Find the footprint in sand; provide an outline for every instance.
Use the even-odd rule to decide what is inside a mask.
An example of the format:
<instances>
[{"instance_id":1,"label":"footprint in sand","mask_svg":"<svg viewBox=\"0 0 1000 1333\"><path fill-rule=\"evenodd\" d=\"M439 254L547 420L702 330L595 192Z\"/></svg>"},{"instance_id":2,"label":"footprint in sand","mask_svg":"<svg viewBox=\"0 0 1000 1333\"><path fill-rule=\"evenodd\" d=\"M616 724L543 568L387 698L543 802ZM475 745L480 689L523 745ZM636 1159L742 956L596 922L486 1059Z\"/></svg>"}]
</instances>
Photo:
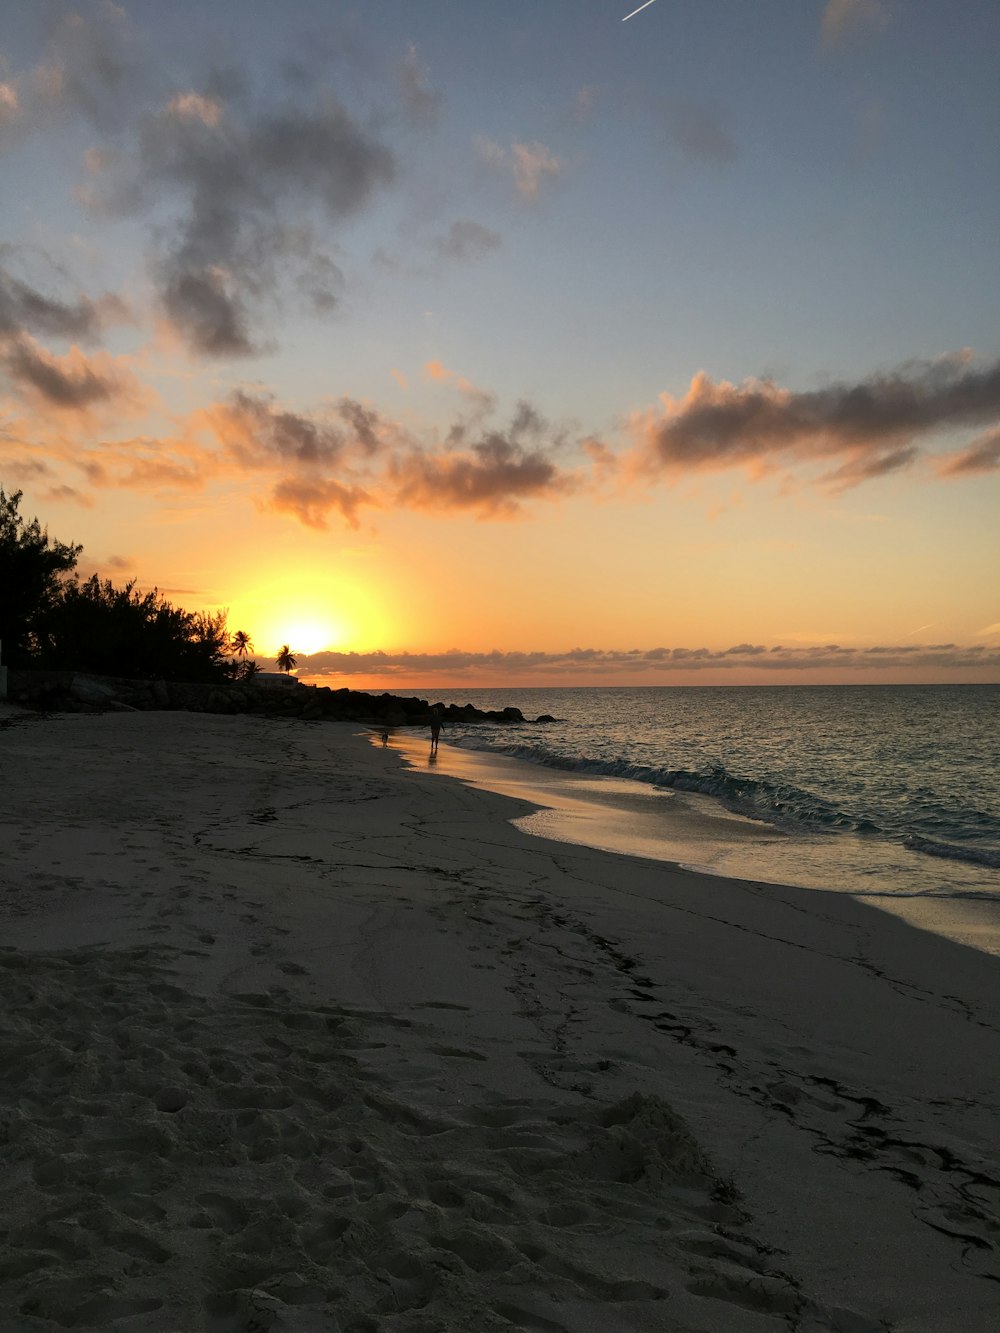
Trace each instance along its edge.
<instances>
[{"instance_id":1,"label":"footprint in sand","mask_svg":"<svg viewBox=\"0 0 1000 1333\"><path fill-rule=\"evenodd\" d=\"M484 1063L488 1058L477 1051L445 1046L434 1046L430 1048L433 1053L446 1058L470 1060Z\"/></svg>"}]
</instances>

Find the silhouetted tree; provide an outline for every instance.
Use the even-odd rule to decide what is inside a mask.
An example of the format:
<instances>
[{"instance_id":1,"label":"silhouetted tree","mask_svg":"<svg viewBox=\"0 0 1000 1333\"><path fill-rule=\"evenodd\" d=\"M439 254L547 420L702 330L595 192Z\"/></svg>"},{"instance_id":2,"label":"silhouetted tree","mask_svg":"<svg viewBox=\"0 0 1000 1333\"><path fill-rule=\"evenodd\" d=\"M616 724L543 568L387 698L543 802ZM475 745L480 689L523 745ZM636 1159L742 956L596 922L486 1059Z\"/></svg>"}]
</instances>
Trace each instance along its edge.
<instances>
[{"instance_id":1,"label":"silhouetted tree","mask_svg":"<svg viewBox=\"0 0 1000 1333\"><path fill-rule=\"evenodd\" d=\"M60 598L49 611L39 646L38 665L117 676L209 682L233 677L234 668L227 655L230 640L226 629L226 613L191 613L175 607L161 597L156 589L144 594L137 590L133 580L120 588L96 575L82 583L76 580L67 583Z\"/></svg>"},{"instance_id":2,"label":"silhouetted tree","mask_svg":"<svg viewBox=\"0 0 1000 1333\"><path fill-rule=\"evenodd\" d=\"M245 630L237 630L232 634L231 645L234 652L240 657L245 658L253 646L251 637Z\"/></svg>"},{"instance_id":3,"label":"silhouetted tree","mask_svg":"<svg viewBox=\"0 0 1000 1333\"><path fill-rule=\"evenodd\" d=\"M46 619L62 593L63 577L74 569L82 546L50 540L47 529L42 529L37 517L28 522L18 513L23 492L15 491L9 497L0 486L0 637L5 661L11 666L26 666L37 654Z\"/></svg>"},{"instance_id":4,"label":"silhouetted tree","mask_svg":"<svg viewBox=\"0 0 1000 1333\"><path fill-rule=\"evenodd\" d=\"M282 646L276 658L276 664L280 670L290 674L291 670L295 668L297 664L297 659L290 649L288 644Z\"/></svg>"}]
</instances>

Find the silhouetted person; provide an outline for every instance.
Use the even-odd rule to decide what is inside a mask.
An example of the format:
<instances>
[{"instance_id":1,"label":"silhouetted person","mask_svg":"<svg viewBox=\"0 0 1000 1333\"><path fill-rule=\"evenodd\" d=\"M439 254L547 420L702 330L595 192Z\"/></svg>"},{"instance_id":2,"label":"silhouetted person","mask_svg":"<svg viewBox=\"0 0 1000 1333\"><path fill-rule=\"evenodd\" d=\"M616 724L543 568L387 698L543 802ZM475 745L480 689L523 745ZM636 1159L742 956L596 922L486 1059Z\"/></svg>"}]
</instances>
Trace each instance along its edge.
<instances>
[{"instance_id":1,"label":"silhouetted person","mask_svg":"<svg viewBox=\"0 0 1000 1333\"><path fill-rule=\"evenodd\" d=\"M389 734L388 730L383 730L381 734L381 739L383 747L387 746L389 738Z\"/></svg>"},{"instance_id":2,"label":"silhouetted person","mask_svg":"<svg viewBox=\"0 0 1000 1333\"><path fill-rule=\"evenodd\" d=\"M436 755L438 748L439 739L441 730L441 722L438 716L434 715L431 720L430 726L431 734L431 754Z\"/></svg>"}]
</instances>

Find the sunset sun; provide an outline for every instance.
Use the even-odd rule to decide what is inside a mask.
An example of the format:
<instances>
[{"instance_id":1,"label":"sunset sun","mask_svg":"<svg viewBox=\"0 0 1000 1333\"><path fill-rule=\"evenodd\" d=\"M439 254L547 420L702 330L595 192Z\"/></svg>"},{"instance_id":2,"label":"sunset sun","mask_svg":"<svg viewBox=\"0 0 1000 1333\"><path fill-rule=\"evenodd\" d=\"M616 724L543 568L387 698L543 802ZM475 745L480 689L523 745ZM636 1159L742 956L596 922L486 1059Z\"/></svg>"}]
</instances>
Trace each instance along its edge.
<instances>
[{"instance_id":1,"label":"sunset sun","mask_svg":"<svg viewBox=\"0 0 1000 1333\"><path fill-rule=\"evenodd\" d=\"M327 617L317 616L313 618L302 617L279 623L274 634L269 636L265 643L268 648L276 651L282 644L288 644L294 653L310 655L323 650L342 646L345 637L343 629Z\"/></svg>"}]
</instances>

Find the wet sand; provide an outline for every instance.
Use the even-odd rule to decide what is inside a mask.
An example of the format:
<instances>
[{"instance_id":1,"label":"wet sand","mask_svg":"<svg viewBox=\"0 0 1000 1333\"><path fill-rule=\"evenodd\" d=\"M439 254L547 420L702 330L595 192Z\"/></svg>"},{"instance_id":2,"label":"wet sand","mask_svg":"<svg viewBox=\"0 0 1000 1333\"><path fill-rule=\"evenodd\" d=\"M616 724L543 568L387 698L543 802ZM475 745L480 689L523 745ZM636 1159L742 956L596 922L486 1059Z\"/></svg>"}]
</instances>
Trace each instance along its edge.
<instances>
[{"instance_id":1,"label":"wet sand","mask_svg":"<svg viewBox=\"0 0 1000 1333\"><path fill-rule=\"evenodd\" d=\"M947 891L911 893L899 891L907 876L899 871L916 854L900 846L852 834L798 831L794 836L769 823L728 812L720 802L703 794L656 788L647 783L552 769L498 753L441 745L435 761L429 759L426 729L400 729L393 735L392 744L419 771L456 777L481 789L515 797L533 808L514 822L524 831L554 840L671 863L707 874L784 886L791 885L855 897L916 927L1000 957L1000 874L993 868L967 867L970 889L960 897Z\"/></svg>"}]
</instances>

